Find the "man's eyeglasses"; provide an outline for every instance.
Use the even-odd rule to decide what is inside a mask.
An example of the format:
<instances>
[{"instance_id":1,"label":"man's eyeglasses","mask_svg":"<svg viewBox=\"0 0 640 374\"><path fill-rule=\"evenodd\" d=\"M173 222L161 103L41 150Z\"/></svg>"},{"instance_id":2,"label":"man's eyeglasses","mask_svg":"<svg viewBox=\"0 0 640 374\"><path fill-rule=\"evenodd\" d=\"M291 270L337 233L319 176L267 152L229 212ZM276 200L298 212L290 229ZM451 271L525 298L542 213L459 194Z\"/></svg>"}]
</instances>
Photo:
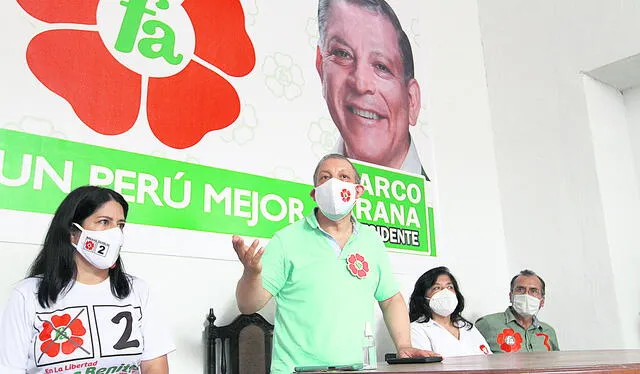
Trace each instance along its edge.
<instances>
[{"instance_id":1,"label":"man's eyeglasses","mask_svg":"<svg viewBox=\"0 0 640 374\"><path fill-rule=\"evenodd\" d=\"M514 288L512 293L515 294L528 294L535 297L539 297L538 298L542 297L541 291L537 288L533 287L529 288L528 288L520 286Z\"/></svg>"}]
</instances>

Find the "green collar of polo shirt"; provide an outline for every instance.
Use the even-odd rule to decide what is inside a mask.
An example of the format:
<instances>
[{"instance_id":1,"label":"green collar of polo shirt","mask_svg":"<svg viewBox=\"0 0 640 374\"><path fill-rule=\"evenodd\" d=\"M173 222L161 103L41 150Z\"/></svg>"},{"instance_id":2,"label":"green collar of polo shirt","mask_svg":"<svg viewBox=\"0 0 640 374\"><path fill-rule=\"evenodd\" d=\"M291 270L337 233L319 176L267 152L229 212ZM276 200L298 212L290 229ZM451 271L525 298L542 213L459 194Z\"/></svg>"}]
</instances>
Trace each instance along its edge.
<instances>
[{"instance_id":1,"label":"green collar of polo shirt","mask_svg":"<svg viewBox=\"0 0 640 374\"><path fill-rule=\"evenodd\" d=\"M319 225L318 220L317 222L316 211L320 208L315 207L310 214L305 217L306 222L308 223L310 227L314 229L318 229L324 233L328 235ZM359 233L359 226L360 224L352 213L350 219L352 223L353 227L353 234L358 235Z\"/></svg>"},{"instance_id":2,"label":"green collar of polo shirt","mask_svg":"<svg viewBox=\"0 0 640 374\"><path fill-rule=\"evenodd\" d=\"M512 308L514 307L510 306L506 308L505 315L505 323L514 322L519 325L519 324ZM542 327L541 326L535 314L532 318L532 326L537 329Z\"/></svg>"}]
</instances>

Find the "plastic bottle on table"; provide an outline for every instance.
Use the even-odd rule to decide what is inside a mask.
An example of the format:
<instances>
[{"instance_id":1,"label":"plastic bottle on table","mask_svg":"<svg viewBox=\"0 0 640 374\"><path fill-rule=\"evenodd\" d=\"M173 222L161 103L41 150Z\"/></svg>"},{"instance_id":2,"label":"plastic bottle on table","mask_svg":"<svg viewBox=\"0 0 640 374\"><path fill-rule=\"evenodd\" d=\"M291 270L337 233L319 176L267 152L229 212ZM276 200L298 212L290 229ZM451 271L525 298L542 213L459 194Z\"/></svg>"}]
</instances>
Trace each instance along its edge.
<instances>
[{"instance_id":1,"label":"plastic bottle on table","mask_svg":"<svg viewBox=\"0 0 640 374\"><path fill-rule=\"evenodd\" d=\"M376 369L377 367L376 344L375 339L370 322L365 322L363 344L363 369Z\"/></svg>"}]
</instances>

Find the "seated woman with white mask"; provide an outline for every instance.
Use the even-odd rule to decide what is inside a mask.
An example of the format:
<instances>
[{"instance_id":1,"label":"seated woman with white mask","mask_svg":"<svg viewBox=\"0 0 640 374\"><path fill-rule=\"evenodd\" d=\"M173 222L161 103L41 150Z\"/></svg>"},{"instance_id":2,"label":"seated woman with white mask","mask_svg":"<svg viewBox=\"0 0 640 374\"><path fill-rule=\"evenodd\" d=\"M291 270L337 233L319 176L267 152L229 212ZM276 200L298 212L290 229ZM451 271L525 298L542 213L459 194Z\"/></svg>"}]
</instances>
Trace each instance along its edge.
<instances>
[{"instance_id":1,"label":"seated woman with white mask","mask_svg":"<svg viewBox=\"0 0 640 374\"><path fill-rule=\"evenodd\" d=\"M486 341L473 324L461 316L464 306L464 298L460 292L455 278L446 267L436 267L423 274L417 281L410 299L409 313L411 324L411 338L413 347L433 351L440 354L444 357L486 354L492 353Z\"/></svg>"},{"instance_id":2,"label":"seated woman with white mask","mask_svg":"<svg viewBox=\"0 0 640 374\"><path fill-rule=\"evenodd\" d=\"M0 321L0 373L30 374L55 373L69 374L90 372L164 374L169 373L167 354L175 349L165 321L159 318L151 303L147 284L140 279L125 273L120 255L124 235L123 230L129 205L120 194L110 189L85 185L74 190L63 200L54 215L46 235L43 246L30 268L27 278L16 284Z\"/></svg>"}]
</instances>

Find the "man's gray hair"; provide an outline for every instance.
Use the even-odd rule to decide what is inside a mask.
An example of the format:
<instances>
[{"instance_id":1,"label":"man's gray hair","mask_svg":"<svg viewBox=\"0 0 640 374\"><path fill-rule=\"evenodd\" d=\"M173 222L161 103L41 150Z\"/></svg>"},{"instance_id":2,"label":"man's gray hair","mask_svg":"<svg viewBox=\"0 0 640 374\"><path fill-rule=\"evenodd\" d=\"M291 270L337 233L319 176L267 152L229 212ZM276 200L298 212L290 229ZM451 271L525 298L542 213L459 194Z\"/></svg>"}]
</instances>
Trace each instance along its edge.
<instances>
[{"instance_id":1,"label":"man's gray hair","mask_svg":"<svg viewBox=\"0 0 640 374\"><path fill-rule=\"evenodd\" d=\"M414 63L411 45L407 36L403 30L399 20L395 13L388 3L384 0L319 0L318 9L319 45L322 51L326 35L327 24L332 3L336 1L344 1L366 9L376 14L381 14L391 22L397 34L397 39L403 65L405 82L414 78Z\"/></svg>"},{"instance_id":2,"label":"man's gray hair","mask_svg":"<svg viewBox=\"0 0 640 374\"><path fill-rule=\"evenodd\" d=\"M537 277L540 281L542 286L541 293L544 298L545 294L545 283L543 279L537 274L533 271L528 269L524 269L514 276L511 281L510 286L510 291L513 292L515 286L515 282L518 276L533 276Z\"/></svg>"},{"instance_id":3,"label":"man's gray hair","mask_svg":"<svg viewBox=\"0 0 640 374\"><path fill-rule=\"evenodd\" d=\"M360 183L360 175L359 173L351 161L345 156L341 154L334 153L328 154L321 158L316 167L313 176L313 182L315 187L320 166L328 159L339 159L344 160L349 163L353 170L355 175L355 183L358 184Z\"/></svg>"}]
</instances>

